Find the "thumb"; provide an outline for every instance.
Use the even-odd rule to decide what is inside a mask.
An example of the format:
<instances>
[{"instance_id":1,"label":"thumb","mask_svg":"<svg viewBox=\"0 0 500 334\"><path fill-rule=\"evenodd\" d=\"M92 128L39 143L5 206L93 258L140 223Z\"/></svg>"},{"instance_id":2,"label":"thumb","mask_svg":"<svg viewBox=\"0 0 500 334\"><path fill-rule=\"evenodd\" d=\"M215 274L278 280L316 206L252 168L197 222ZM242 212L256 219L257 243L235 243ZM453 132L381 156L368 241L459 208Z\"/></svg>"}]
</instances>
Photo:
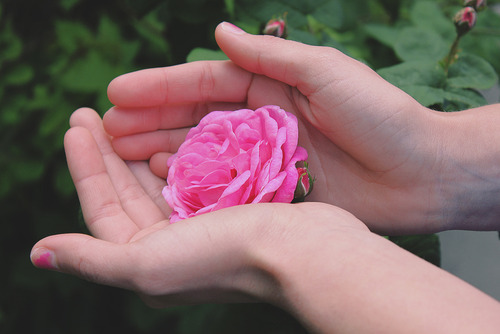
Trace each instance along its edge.
<instances>
[{"instance_id":1,"label":"thumb","mask_svg":"<svg viewBox=\"0 0 500 334\"><path fill-rule=\"evenodd\" d=\"M285 83L293 87L297 87L302 93L307 96L332 81L332 72L336 78L345 78L352 77L354 73L368 70L361 63L333 48L313 46L293 41L266 35L255 35L249 34L228 22L221 22L215 32L215 37L220 48L234 63L250 72L263 75Z\"/></svg>"},{"instance_id":2,"label":"thumb","mask_svg":"<svg viewBox=\"0 0 500 334\"><path fill-rule=\"evenodd\" d=\"M255 35L249 34L228 22L221 22L214 33L218 44L222 51L236 64L250 72L267 76L295 87L302 83L315 82L310 78L322 79L317 75L324 71L319 69L320 65L313 68L308 64L317 64L317 60L311 60L318 57L318 47L311 46L300 43L271 36ZM303 94L308 95L304 91ZM320 85L323 83L316 83Z\"/></svg>"},{"instance_id":3,"label":"thumb","mask_svg":"<svg viewBox=\"0 0 500 334\"><path fill-rule=\"evenodd\" d=\"M46 237L35 244L31 252L30 257L31 261L36 268L53 270L77 276L92 282L102 284L131 289L131 283L129 278L133 276L129 269L134 267L134 266L127 250L128 244L115 244L105 241L83 234L63 234Z\"/></svg>"}]
</instances>

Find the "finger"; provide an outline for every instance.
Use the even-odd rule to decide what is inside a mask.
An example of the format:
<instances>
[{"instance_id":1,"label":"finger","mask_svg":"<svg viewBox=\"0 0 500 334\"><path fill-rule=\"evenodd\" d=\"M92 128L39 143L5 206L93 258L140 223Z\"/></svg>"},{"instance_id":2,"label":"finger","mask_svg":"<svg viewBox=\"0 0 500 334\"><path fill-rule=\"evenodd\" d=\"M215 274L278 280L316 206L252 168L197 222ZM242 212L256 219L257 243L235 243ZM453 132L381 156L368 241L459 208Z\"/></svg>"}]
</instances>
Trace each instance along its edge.
<instances>
[{"instance_id":1,"label":"finger","mask_svg":"<svg viewBox=\"0 0 500 334\"><path fill-rule=\"evenodd\" d=\"M165 217L169 216L172 210L171 210L162 194L162 191L166 184L165 177L155 175L153 170L149 167L147 162L143 161L128 161L127 164L132 172L140 183L143 188L147 194L153 201L156 205L163 213ZM165 161L165 169L166 167L166 159Z\"/></svg>"},{"instance_id":2,"label":"finger","mask_svg":"<svg viewBox=\"0 0 500 334\"><path fill-rule=\"evenodd\" d=\"M326 69L322 66L326 48L321 48L270 36L248 34L228 22L223 22L217 28L215 34L218 45L234 63L253 73L260 74L285 83L293 87L298 87L304 95L308 95L319 87L330 81ZM348 57L338 52L341 61L346 61ZM328 48L329 52L335 49Z\"/></svg>"},{"instance_id":3,"label":"finger","mask_svg":"<svg viewBox=\"0 0 500 334\"><path fill-rule=\"evenodd\" d=\"M129 251L131 247L124 245L115 244L86 235L82 234L66 234L51 236L41 240L33 247L30 256L32 263L39 268L59 271L77 276L92 282L128 289L132 289L133 285L132 281L133 275L132 271L138 266L134 265L135 259L135 252Z\"/></svg>"},{"instance_id":4,"label":"finger","mask_svg":"<svg viewBox=\"0 0 500 334\"><path fill-rule=\"evenodd\" d=\"M122 107L152 107L167 104L173 104L215 102L235 102L239 103L246 100L247 89L251 81L252 75L230 62L226 61L209 61L205 62L196 62L163 68L147 69L123 75L113 80L108 87L108 97L113 104Z\"/></svg>"},{"instance_id":5,"label":"finger","mask_svg":"<svg viewBox=\"0 0 500 334\"><path fill-rule=\"evenodd\" d=\"M149 162L149 165L151 170L156 176L160 178L165 179L168 177L168 170L167 163L168 159L171 155L172 154L161 152L160 152L153 155L152 156Z\"/></svg>"},{"instance_id":6,"label":"finger","mask_svg":"<svg viewBox=\"0 0 500 334\"><path fill-rule=\"evenodd\" d=\"M179 147L183 142L189 129L177 129L175 130L168 130L145 133L136 134L128 136L114 138L112 142L115 151L123 160L148 160L154 154L160 152L173 153L177 151Z\"/></svg>"},{"instance_id":7,"label":"finger","mask_svg":"<svg viewBox=\"0 0 500 334\"><path fill-rule=\"evenodd\" d=\"M118 196L109 176L101 154L93 137L87 129L80 127L72 127L66 134L64 140L66 155L70 172L78 194L84 218L87 225L92 234L99 238L119 243L127 242L138 230L136 224L132 222L123 210Z\"/></svg>"},{"instance_id":8,"label":"finger","mask_svg":"<svg viewBox=\"0 0 500 334\"><path fill-rule=\"evenodd\" d=\"M134 176L121 158L115 152L111 144L109 136L105 132L103 128L101 119L97 113L91 109L83 108L74 112L70 120L71 126L80 126L89 130L97 143L98 149L101 153L101 158L105 166L107 178L109 178L124 212L134 224L140 228L144 228L165 218L163 214L144 191Z\"/></svg>"},{"instance_id":9,"label":"finger","mask_svg":"<svg viewBox=\"0 0 500 334\"><path fill-rule=\"evenodd\" d=\"M174 129L178 128L191 127L199 123L202 117L212 111L218 110L220 111L241 109L246 107L246 104L238 103L219 103L195 103L171 105L161 105L153 107L131 108L113 107L105 113L103 120L104 128L109 135L116 137L139 133L155 131L161 129Z\"/></svg>"}]
</instances>

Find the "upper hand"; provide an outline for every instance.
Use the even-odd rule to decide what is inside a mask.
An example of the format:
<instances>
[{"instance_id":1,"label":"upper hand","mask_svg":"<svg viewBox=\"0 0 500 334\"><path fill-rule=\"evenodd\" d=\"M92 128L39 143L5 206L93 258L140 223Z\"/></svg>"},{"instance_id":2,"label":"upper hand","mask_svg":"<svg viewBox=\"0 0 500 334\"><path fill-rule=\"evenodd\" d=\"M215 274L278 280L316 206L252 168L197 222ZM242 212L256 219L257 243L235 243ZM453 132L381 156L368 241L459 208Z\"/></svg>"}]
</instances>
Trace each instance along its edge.
<instances>
[{"instance_id":1,"label":"upper hand","mask_svg":"<svg viewBox=\"0 0 500 334\"><path fill-rule=\"evenodd\" d=\"M309 199L337 205L355 214L373 229L383 233L400 232L429 232L439 228L430 224L418 224L423 217L439 216L432 203L438 203L440 199L429 197L437 181L439 164L431 153L435 151L434 142L429 140L436 114L423 107L402 91L382 79L368 67L332 48L315 47L268 36L256 36L231 32L231 27L224 23L216 29L216 38L221 48L232 61L222 62L198 62L165 68L144 70L119 77L110 84L108 94L115 107L106 113L104 120L106 130L114 137L113 145L117 153L126 160L150 160L150 167L156 175L166 178L167 172L166 160L181 144L189 128L197 123L207 113L214 110L254 109L269 104L275 104L296 115L299 120L300 145L308 149L310 170L316 179L315 188Z\"/></svg>"}]
</instances>

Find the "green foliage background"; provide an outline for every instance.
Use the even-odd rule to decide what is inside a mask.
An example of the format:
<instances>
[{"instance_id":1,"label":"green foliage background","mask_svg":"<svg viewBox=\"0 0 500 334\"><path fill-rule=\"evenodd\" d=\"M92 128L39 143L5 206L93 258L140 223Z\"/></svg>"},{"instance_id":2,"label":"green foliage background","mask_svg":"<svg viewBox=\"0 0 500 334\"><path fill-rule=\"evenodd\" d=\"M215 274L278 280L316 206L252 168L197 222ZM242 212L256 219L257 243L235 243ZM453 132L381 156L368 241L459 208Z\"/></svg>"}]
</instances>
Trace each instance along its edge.
<instances>
[{"instance_id":1,"label":"green foliage background","mask_svg":"<svg viewBox=\"0 0 500 334\"><path fill-rule=\"evenodd\" d=\"M0 333L102 333L112 331L121 333L304 333L304 329L289 315L268 305L203 305L160 310L149 309L132 293L88 283L72 277L34 269L29 262L29 252L34 243L47 235L69 232L85 232L79 213L79 205L66 165L62 143L71 112L80 106L90 106L103 114L110 106L105 93L110 80L121 74L143 68L172 65L190 60L221 58L212 35L216 25L223 20L231 21L252 33L259 33L267 20L287 12L289 38L310 44L331 46L367 63L388 80L399 86L424 104L440 110L454 110L486 104L478 89L487 89L496 82L500 67L500 17L490 10L480 13L477 27L462 40L463 56L446 74L438 64L446 53L455 35L451 18L461 5L459 1L369 0L229 0L145 1L119 0L108 1L86 0L21 1L0 0L0 221L2 225L0 240L2 271L0 278ZM391 238L394 242L439 265L439 242L435 236L419 236L410 238Z\"/></svg>"}]
</instances>

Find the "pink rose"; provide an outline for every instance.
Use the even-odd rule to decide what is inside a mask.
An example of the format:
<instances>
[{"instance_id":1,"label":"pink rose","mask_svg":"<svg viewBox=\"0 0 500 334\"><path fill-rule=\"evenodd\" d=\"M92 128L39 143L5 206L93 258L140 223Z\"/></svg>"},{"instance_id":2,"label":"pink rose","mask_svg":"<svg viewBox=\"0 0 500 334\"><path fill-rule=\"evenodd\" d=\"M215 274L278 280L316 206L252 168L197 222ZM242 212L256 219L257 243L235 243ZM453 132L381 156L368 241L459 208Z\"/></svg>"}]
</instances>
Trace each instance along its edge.
<instances>
[{"instance_id":1,"label":"pink rose","mask_svg":"<svg viewBox=\"0 0 500 334\"><path fill-rule=\"evenodd\" d=\"M173 211L170 217L171 223L193 216L232 206L251 203L272 202L292 202L299 177L295 163L307 160L307 151L298 145L298 126L296 117L276 106L265 106L255 110L219 111L211 112L202 119L198 125L190 130L184 142L179 149L168 161L169 170L167 184L162 193Z\"/></svg>"}]
</instances>

